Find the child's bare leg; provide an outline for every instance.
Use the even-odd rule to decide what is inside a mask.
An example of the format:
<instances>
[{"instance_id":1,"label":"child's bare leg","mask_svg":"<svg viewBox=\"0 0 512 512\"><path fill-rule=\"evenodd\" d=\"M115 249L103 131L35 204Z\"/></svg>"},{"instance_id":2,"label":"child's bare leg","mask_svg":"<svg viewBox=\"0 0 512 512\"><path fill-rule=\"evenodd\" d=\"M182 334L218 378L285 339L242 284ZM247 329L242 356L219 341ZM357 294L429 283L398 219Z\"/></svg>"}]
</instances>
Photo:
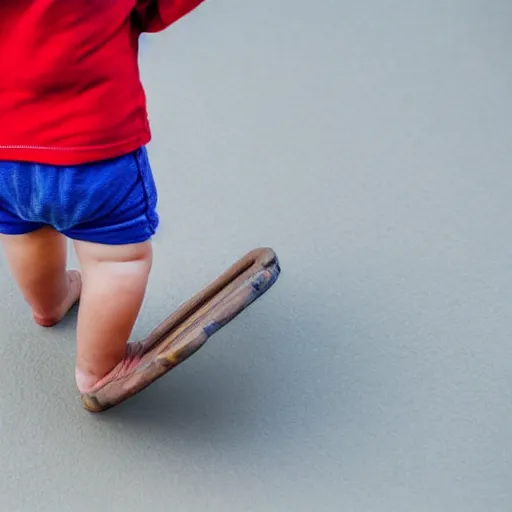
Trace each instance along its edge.
<instances>
[{"instance_id":1,"label":"child's bare leg","mask_svg":"<svg viewBox=\"0 0 512 512\"><path fill-rule=\"evenodd\" d=\"M127 343L142 304L152 263L152 246L148 241L138 244L113 246L84 242L76 242L75 247L82 267L83 289L78 317L76 376L78 388L82 392L88 391L117 366L124 359Z\"/></svg>"},{"instance_id":2,"label":"child's bare leg","mask_svg":"<svg viewBox=\"0 0 512 512\"><path fill-rule=\"evenodd\" d=\"M45 227L31 233L20 235L2 235L1 240L11 271L25 299L31 307L34 319L42 326L49 327L59 322L79 298L81 285L80 274L75 271L66 272L66 260L67 254L65 237L53 229Z\"/></svg>"}]
</instances>

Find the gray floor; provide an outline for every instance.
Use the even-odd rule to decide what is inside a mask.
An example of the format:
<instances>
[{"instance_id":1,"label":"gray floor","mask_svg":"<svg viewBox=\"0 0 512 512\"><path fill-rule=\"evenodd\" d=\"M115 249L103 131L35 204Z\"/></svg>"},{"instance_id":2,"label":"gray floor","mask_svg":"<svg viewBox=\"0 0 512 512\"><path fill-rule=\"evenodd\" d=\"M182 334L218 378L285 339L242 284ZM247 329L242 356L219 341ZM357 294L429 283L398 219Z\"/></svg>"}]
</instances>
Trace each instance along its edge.
<instances>
[{"instance_id":1,"label":"gray floor","mask_svg":"<svg viewBox=\"0 0 512 512\"><path fill-rule=\"evenodd\" d=\"M144 309L134 334L139 337L251 247L271 245L282 259L283 275L273 290L211 340L196 356L139 396L104 415L89 415L81 409L73 383L74 319L49 332L34 327L1 259L0 285L5 302L1 312L0 375L0 511L104 511L411 512L506 512L512 505L511 310L512 296L511 171L512 3L505 0L274 1L212 0L166 33L144 41L142 63L154 133L151 154L161 197L162 228L155 241L156 261Z\"/></svg>"}]
</instances>

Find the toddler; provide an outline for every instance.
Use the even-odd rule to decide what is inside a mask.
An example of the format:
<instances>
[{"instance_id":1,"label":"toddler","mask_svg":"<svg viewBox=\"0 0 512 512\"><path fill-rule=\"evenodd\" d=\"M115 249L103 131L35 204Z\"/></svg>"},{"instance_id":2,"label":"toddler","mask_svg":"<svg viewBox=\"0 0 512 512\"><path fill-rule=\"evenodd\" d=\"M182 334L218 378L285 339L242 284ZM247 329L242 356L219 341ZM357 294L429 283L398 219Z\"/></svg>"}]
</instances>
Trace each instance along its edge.
<instances>
[{"instance_id":1,"label":"toddler","mask_svg":"<svg viewBox=\"0 0 512 512\"><path fill-rule=\"evenodd\" d=\"M129 369L136 345L127 343L142 304L152 262L151 238L158 226L157 193L145 146L150 139L145 96L138 70L138 42L142 33L161 31L198 6L203 0L0 0L0 237L11 271L38 324L47 327L57 324L80 298L77 332L76 382L81 394L98 389L114 375L119 376ZM66 271L66 238L73 239L82 272Z\"/></svg>"}]
</instances>

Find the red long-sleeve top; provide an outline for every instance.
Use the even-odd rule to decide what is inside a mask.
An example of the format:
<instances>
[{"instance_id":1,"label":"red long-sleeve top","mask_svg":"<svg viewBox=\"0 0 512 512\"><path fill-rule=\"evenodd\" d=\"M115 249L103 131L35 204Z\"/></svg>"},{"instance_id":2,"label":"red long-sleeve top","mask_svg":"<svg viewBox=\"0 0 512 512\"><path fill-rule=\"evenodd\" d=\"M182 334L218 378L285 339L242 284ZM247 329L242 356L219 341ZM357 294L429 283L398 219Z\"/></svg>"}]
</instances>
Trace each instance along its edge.
<instances>
[{"instance_id":1,"label":"red long-sleeve top","mask_svg":"<svg viewBox=\"0 0 512 512\"><path fill-rule=\"evenodd\" d=\"M138 64L138 44L140 33L161 31L198 6L204 0L0 0L0 160L28 161L56 165L73 165L116 157L134 150L150 141L151 137L147 114L145 94L140 80Z\"/></svg>"}]
</instances>

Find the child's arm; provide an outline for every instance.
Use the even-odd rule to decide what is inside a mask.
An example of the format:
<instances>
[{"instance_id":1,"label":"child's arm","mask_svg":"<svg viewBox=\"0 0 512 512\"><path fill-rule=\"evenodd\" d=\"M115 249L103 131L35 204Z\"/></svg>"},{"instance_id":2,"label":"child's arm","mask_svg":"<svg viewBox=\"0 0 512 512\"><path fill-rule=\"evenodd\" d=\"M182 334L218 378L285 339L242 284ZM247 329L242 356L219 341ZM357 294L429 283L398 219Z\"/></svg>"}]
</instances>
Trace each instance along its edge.
<instances>
[{"instance_id":1,"label":"child's arm","mask_svg":"<svg viewBox=\"0 0 512 512\"><path fill-rule=\"evenodd\" d=\"M201 4L205 0L138 0L134 10L134 14L140 26L141 32L148 32L152 33L161 31L187 14Z\"/></svg>"}]
</instances>

